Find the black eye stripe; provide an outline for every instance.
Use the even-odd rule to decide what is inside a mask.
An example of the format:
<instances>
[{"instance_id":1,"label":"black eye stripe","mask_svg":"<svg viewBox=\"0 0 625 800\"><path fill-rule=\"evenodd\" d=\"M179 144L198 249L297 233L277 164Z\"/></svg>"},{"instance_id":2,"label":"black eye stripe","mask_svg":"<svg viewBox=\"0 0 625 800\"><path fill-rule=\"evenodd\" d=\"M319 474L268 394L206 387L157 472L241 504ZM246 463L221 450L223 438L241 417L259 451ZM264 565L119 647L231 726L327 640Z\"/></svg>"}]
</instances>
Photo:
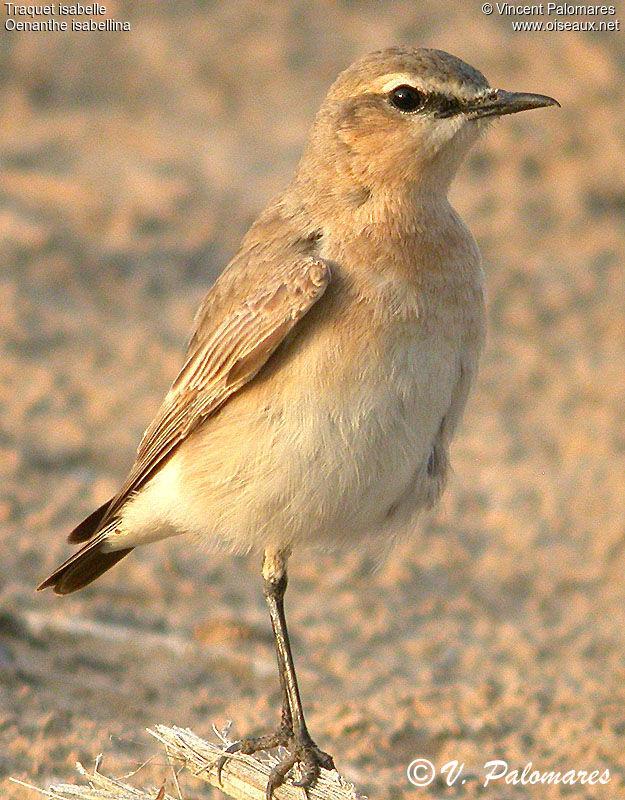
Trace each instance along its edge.
<instances>
[{"instance_id":1,"label":"black eye stripe","mask_svg":"<svg viewBox=\"0 0 625 800\"><path fill-rule=\"evenodd\" d=\"M462 112L463 108L461 101L457 97L437 92L425 92L403 83L390 91L387 96L390 104L395 108L404 113L428 113L439 118L446 118Z\"/></svg>"},{"instance_id":2,"label":"black eye stripe","mask_svg":"<svg viewBox=\"0 0 625 800\"><path fill-rule=\"evenodd\" d=\"M440 93L435 93L431 95L431 107L435 116L443 118L452 116L463 112L463 104L458 98Z\"/></svg>"}]
</instances>

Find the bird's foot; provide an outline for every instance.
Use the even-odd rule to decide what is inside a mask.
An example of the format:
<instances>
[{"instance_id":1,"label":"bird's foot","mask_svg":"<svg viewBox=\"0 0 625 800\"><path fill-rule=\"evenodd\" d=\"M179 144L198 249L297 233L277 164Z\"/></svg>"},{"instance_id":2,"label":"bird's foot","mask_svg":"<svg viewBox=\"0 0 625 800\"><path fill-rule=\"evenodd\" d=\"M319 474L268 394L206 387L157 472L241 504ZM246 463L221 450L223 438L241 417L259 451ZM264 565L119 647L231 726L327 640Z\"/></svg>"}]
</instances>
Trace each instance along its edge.
<instances>
[{"instance_id":1,"label":"bird's foot","mask_svg":"<svg viewBox=\"0 0 625 800\"><path fill-rule=\"evenodd\" d=\"M293 781L293 785L305 788L310 788L318 778L321 768L329 770L335 769L333 758L318 747L309 736L298 736L288 729L280 728L274 733L254 738L248 738L234 743L227 748L225 753L218 761L216 767L217 775L220 782L222 769L229 755L236 753L252 754L262 750L269 750L281 746L286 748L288 752L279 762L272 767L266 788L266 800L271 800L273 792L276 788L283 784L288 774L296 765L300 765L300 776L297 780Z\"/></svg>"},{"instance_id":2,"label":"bird's foot","mask_svg":"<svg viewBox=\"0 0 625 800\"><path fill-rule=\"evenodd\" d=\"M334 770L335 766L332 756L322 750L308 737L298 739L294 736L289 742L287 746L289 753L277 764L271 769L266 789L266 800L271 800L273 791L282 784L288 774L297 763L300 768L300 777L293 781L293 785L307 789L313 786L319 776L321 767L327 770Z\"/></svg>"},{"instance_id":3,"label":"bird's foot","mask_svg":"<svg viewBox=\"0 0 625 800\"><path fill-rule=\"evenodd\" d=\"M237 753L241 753L250 755L260 751L270 750L280 746L287 747L293 736L292 730L285 726L281 726L275 732L257 737L250 737L234 742L227 747L224 754L218 760L216 766L217 777L220 783L222 770L224 765L228 759L228 756Z\"/></svg>"}]
</instances>

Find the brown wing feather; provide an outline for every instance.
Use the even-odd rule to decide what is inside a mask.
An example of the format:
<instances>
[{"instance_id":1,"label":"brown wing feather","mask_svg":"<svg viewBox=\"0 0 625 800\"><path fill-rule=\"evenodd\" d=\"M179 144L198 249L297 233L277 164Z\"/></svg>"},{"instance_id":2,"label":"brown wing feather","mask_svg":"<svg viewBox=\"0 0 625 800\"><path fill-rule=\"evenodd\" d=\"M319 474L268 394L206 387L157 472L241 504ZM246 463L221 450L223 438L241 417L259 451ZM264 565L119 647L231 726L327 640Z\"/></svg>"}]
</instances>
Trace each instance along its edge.
<instances>
[{"instance_id":1,"label":"brown wing feather","mask_svg":"<svg viewBox=\"0 0 625 800\"><path fill-rule=\"evenodd\" d=\"M113 499L100 523L100 529L119 510L131 493L137 491L183 440L199 425L222 406L226 400L254 377L290 331L323 294L330 280L330 268L321 258L303 257L275 272L264 286L246 299L211 332L212 319L203 319L193 341L186 361L155 418L143 436L135 463L118 495Z\"/></svg>"},{"instance_id":2,"label":"brown wing feather","mask_svg":"<svg viewBox=\"0 0 625 800\"><path fill-rule=\"evenodd\" d=\"M105 534L101 533L81 548L55 570L53 574L44 581L37 587L38 591L52 587L55 593L63 595L77 591L92 582L131 552L133 548L111 551L105 550Z\"/></svg>"},{"instance_id":3,"label":"brown wing feather","mask_svg":"<svg viewBox=\"0 0 625 800\"><path fill-rule=\"evenodd\" d=\"M101 528L101 524L112 501L112 497L93 512L71 531L67 539L68 542L73 543L85 542L92 538L97 531Z\"/></svg>"}]
</instances>

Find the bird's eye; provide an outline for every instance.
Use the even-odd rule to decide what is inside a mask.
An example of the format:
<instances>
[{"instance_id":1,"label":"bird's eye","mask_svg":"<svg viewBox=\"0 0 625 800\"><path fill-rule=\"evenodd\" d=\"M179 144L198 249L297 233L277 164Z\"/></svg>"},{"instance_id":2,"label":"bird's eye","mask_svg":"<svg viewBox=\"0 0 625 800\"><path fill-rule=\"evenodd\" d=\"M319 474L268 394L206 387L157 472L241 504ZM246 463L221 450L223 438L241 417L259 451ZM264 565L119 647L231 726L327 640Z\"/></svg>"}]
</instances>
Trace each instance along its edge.
<instances>
[{"instance_id":1,"label":"bird's eye","mask_svg":"<svg viewBox=\"0 0 625 800\"><path fill-rule=\"evenodd\" d=\"M425 98L424 94L413 87L409 85L400 85L389 92L388 98L391 104L396 108L403 112L412 112L423 106L425 102Z\"/></svg>"}]
</instances>

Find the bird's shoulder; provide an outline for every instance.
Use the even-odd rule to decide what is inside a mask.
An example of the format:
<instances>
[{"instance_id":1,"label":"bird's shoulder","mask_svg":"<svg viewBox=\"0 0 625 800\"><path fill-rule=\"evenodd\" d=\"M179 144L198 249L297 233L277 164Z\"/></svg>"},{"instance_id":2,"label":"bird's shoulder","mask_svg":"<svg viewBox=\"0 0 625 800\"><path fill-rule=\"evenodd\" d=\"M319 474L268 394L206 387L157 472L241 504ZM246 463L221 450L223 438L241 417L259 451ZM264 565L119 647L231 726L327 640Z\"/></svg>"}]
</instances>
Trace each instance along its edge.
<instances>
[{"instance_id":1,"label":"bird's shoulder","mask_svg":"<svg viewBox=\"0 0 625 800\"><path fill-rule=\"evenodd\" d=\"M317 245L321 234L311 223L293 220L285 212L278 201L269 206L258 218L243 239L239 249L205 296L196 314L193 333L188 345L187 358L226 319L251 303L259 303L265 298L286 292L294 299L299 295L304 302L311 292L315 292L319 282L328 284L330 276L328 263L319 257Z\"/></svg>"},{"instance_id":2,"label":"bird's shoulder","mask_svg":"<svg viewBox=\"0 0 625 800\"><path fill-rule=\"evenodd\" d=\"M132 494L140 489L173 452L202 422L215 413L262 369L284 339L322 296L331 281L331 267L287 227L279 224L275 215L263 215L244 240L241 248L209 292L198 313L195 331L189 345L184 364L155 417L142 438L135 462L122 488L107 510L104 520L110 519ZM273 238L267 226L275 228Z\"/></svg>"}]
</instances>

